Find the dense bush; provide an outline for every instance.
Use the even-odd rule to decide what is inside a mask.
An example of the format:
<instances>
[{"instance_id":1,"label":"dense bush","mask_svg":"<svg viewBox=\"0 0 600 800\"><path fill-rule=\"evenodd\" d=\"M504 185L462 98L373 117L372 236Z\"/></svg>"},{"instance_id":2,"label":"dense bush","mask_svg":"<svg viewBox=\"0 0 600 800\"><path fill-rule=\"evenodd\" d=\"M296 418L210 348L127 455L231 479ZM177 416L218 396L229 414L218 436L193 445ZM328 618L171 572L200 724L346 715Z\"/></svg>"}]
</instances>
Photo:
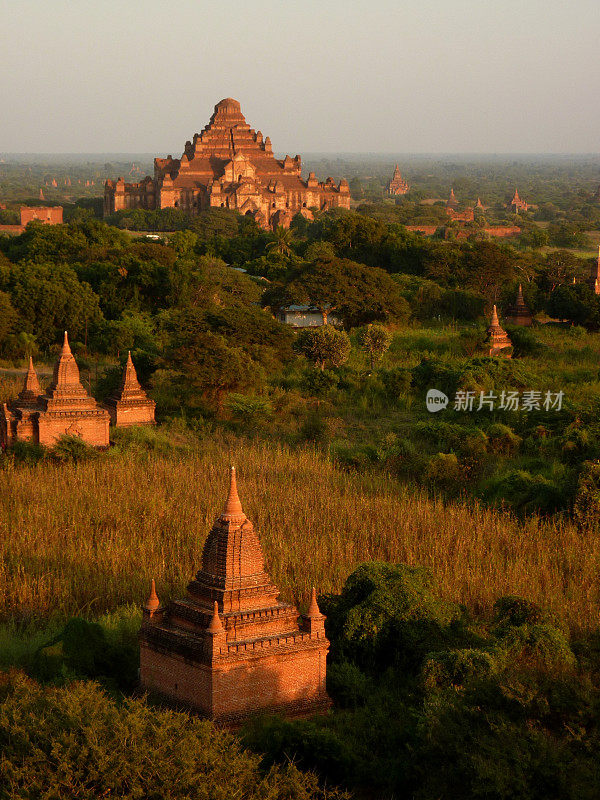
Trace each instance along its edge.
<instances>
[{"instance_id":1,"label":"dense bush","mask_svg":"<svg viewBox=\"0 0 600 800\"><path fill-rule=\"evenodd\" d=\"M413 797L428 800L440 798L504 800L593 799L600 784L599 690L593 674L578 664L568 636L543 608L517 596L506 596L497 600L492 621L468 620L455 607L435 597L432 583L424 571L401 565L364 564L350 576L340 596L322 598L320 606L328 612L327 631L331 639L333 663L329 666L328 688L338 707L332 716L299 722L261 718L246 726L242 738L270 764L296 759L302 766L316 769L322 776L376 796ZM600 648L591 640L578 650L586 653L587 669L600 669ZM395 648L402 651L402 658L389 657Z\"/></svg>"},{"instance_id":2,"label":"dense bush","mask_svg":"<svg viewBox=\"0 0 600 800\"><path fill-rule=\"evenodd\" d=\"M349 577L340 596L326 598L324 608L328 617L326 629L334 643L334 655L367 670L381 670L392 664L413 671L419 668L426 653L432 649L439 649L450 641L458 641L463 634L462 625L463 615L460 608L439 598L436 593L434 581L427 569L376 562L359 566Z\"/></svg>"},{"instance_id":3,"label":"dense bush","mask_svg":"<svg viewBox=\"0 0 600 800\"><path fill-rule=\"evenodd\" d=\"M76 797L94 798L103 797L202 800L238 797L286 800L341 796L334 790L322 791L312 776L302 774L291 764L261 772L258 758L244 751L230 734L220 732L210 723L188 715L149 707L142 700L127 700L120 705L109 699L94 683L74 682L66 688L45 689L17 674L3 681L0 709L0 797L10 800L27 797L42 797L66 800Z\"/></svg>"}]
</instances>

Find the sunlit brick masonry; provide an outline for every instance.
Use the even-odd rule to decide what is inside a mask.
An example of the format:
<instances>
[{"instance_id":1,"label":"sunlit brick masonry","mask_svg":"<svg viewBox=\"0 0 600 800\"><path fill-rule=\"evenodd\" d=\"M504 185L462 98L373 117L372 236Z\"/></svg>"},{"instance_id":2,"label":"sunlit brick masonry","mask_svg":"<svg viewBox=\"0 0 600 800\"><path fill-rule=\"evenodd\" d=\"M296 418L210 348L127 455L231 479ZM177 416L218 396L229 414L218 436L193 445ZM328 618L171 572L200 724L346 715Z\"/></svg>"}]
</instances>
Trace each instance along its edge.
<instances>
[{"instance_id":1,"label":"sunlit brick masonry","mask_svg":"<svg viewBox=\"0 0 600 800\"><path fill-rule=\"evenodd\" d=\"M115 181L107 180L105 184L104 205L105 216L124 210L138 208L150 210L176 208L193 215L209 208L225 208L253 218L261 228L274 229L278 226L288 227L295 214L299 213L312 220L312 208L323 211L335 208L350 209L350 192L348 182L343 178L338 184L329 176L324 183L318 181L311 171L305 181L301 176L301 156L275 159L270 138L251 128L242 114L240 103L232 98L225 98L215 105L214 112L207 125L186 142L181 158L154 158L154 177L147 176L142 181L130 183L120 177Z\"/></svg>"},{"instance_id":2,"label":"sunlit brick masonry","mask_svg":"<svg viewBox=\"0 0 600 800\"><path fill-rule=\"evenodd\" d=\"M81 382L79 370L69 344L67 332L65 332L62 349L54 368L52 383L43 394L31 357L22 390L17 397L0 408L0 446L9 447L20 441L28 441L37 444L51 446L57 443L61 436L76 436L93 447L104 448L109 447L109 424L119 427L154 424L155 414L155 402L149 399L139 383L132 360L129 353L118 392L103 407L87 392Z\"/></svg>"},{"instance_id":3,"label":"sunlit brick masonry","mask_svg":"<svg viewBox=\"0 0 600 800\"><path fill-rule=\"evenodd\" d=\"M142 688L163 697L173 704L192 708L211 719L234 726L256 711L275 710L290 715L305 714L328 708L330 702L325 690L326 660L329 644L325 636L324 617L319 610L314 589L309 609L305 615L300 615L294 606L278 600L279 592L265 571L263 552L253 525L244 513L237 492L235 470L231 467L230 488L225 507L216 520L204 546L201 568L188 586L186 597L161 607L153 581L140 632L141 667L140 672Z\"/></svg>"}]
</instances>

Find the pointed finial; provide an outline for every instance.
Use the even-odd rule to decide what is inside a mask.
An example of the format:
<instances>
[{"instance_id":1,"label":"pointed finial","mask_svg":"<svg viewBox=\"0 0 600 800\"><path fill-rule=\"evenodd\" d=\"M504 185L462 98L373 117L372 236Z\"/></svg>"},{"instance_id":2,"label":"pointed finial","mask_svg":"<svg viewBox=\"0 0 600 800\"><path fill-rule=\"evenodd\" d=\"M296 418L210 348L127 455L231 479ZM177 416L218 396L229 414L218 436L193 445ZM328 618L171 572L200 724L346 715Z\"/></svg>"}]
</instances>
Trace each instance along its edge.
<instances>
[{"instance_id":1,"label":"pointed finial","mask_svg":"<svg viewBox=\"0 0 600 800\"><path fill-rule=\"evenodd\" d=\"M499 321L498 318L496 305L494 303L493 309L491 323L492 327L494 325L499 325Z\"/></svg>"},{"instance_id":2,"label":"pointed finial","mask_svg":"<svg viewBox=\"0 0 600 800\"><path fill-rule=\"evenodd\" d=\"M36 371L33 364L32 356L30 354L28 369L25 378L23 388L19 395L19 400L23 402L29 402L41 395L41 389Z\"/></svg>"},{"instance_id":3,"label":"pointed finial","mask_svg":"<svg viewBox=\"0 0 600 800\"><path fill-rule=\"evenodd\" d=\"M243 521L245 517L238 494L237 488L235 467L231 465L230 472L230 485L227 500L222 513L220 517L230 521Z\"/></svg>"},{"instance_id":4,"label":"pointed finial","mask_svg":"<svg viewBox=\"0 0 600 800\"><path fill-rule=\"evenodd\" d=\"M306 617L307 616L311 618L320 617L321 613L317 601L316 594L316 590L314 586L312 588L311 600Z\"/></svg>"},{"instance_id":5,"label":"pointed finial","mask_svg":"<svg viewBox=\"0 0 600 800\"><path fill-rule=\"evenodd\" d=\"M223 628L218 611L218 602L214 600L213 614L207 630L211 633L215 634L223 632Z\"/></svg>"},{"instance_id":6,"label":"pointed finial","mask_svg":"<svg viewBox=\"0 0 600 800\"><path fill-rule=\"evenodd\" d=\"M146 603L145 608L151 615L157 611L160 606L160 602L156 592L155 584L155 580L151 579L151 585L150 594Z\"/></svg>"},{"instance_id":7,"label":"pointed finial","mask_svg":"<svg viewBox=\"0 0 600 800\"><path fill-rule=\"evenodd\" d=\"M68 333L65 329L64 334L64 338L63 343L62 350L61 354L70 354L71 352L68 337Z\"/></svg>"}]
</instances>

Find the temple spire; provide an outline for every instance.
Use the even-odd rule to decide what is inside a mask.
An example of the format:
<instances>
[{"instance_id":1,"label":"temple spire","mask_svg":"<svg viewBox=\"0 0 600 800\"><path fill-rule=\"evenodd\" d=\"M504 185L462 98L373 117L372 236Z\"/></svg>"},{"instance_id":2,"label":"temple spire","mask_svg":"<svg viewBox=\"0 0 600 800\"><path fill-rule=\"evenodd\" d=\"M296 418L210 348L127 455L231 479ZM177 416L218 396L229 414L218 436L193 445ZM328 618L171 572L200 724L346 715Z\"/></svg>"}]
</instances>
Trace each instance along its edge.
<instances>
[{"instance_id":1,"label":"temple spire","mask_svg":"<svg viewBox=\"0 0 600 800\"><path fill-rule=\"evenodd\" d=\"M506 332L501 326L499 322L496 305L494 304L491 321L488 331L490 347L489 356L496 356L500 354L506 357L510 357L510 353L500 353L513 345Z\"/></svg>"},{"instance_id":2,"label":"temple spire","mask_svg":"<svg viewBox=\"0 0 600 800\"><path fill-rule=\"evenodd\" d=\"M32 358L30 355L28 370L25 379L22 391L19 395L19 400L32 400L37 398L42 393L37 374L34 367Z\"/></svg>"},{"instance_id":3,"label":"temple spire","mask_svg":"<svg viewBox=\"0 0 600 800\"><path fill-rule=\"evenodd\" d=\"M49 394L59 390L67 390L78 393L83 397L88 397L80 382L80 376L77 364L70 348L67 331L65 331L62 348L54 368L53 381L48 390Z\"/></svg>"},{"instance_id":4,"label":"temple spire","mask_svg":"<svg viewBox=\"0 0 600 800\"><path fill-rule=\"evenodd\" d=\"M210 633L215 634L221 633L223 631L223 627L220 618L218 608L218 603L215 599L213 609L213 614L211 620L207 629Z\"/></svg>"},{"instance_id":5,"label":"temple spire","mask_svg":"<svg viewBox=\"0 0 600 800\"><path fill-rule=\"evenodd\" d=\"M139 392L141 389L134 364L133 363L130 350L129 351L120 386L121 395L125 392L130 391Z\"/></svg>"},{"instance_id":6,"label":"temple spire","mask_svg":"<svg viewBox=\"0 0 600 800\"><path fill-rule=\"evenodd\" d=\"M230 484L228 496L225 505L221 514L221 519L233 522L240 522L244 520L245 516L238 494L236 478L235 467L231 465L230 472Z\"/></svg>"},{"instance_id":7,"label":"temple spire","mask_svg":"<svg viewBox=\"0 0 600 800\"><path fill-rule=\"evenodd\" d=\"M317 601L316 594L316 590L314 586L312 586L311 601L306 616L310 618L322 617Z\"/></svg>"},{"instance_id":8,"label":"temple spire","mask_svg":"<svg viewBox=\"0 0 600 800\"><path fill-rule=\"evenodd\" d=\"M65 329L64 333L64 337L63 344L61 352L61 355L71 355L72 353L69 343L68 338L68 333Z\"/></svg>"},{"instance_id":9,"label":"temple spire","mask_svg":"<svg viewBox=\"0 0 600 800\"><path fill-rule=\"evenodd\" d=\"M148 611L150 615L154 614L160 606L160 602L156 592L155 584L155 580L151 579L151 585L150 594L146 603L145 607L146 611Z\"/></svg>"}]
</instances>

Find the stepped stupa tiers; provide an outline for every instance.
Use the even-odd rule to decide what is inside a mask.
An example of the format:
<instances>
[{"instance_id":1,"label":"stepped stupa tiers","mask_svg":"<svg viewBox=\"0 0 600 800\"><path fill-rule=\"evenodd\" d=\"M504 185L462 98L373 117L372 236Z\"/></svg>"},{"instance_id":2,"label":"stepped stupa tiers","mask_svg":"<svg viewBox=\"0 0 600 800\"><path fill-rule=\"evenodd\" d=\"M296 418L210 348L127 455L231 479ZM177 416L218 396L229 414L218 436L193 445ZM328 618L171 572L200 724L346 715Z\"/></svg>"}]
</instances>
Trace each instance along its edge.
<instances>
[{"instance_id":1,"label":"stepped stupa tiers","mask_svg":"<svg viewBox=\"0 0 600 800\"><path fill-rule=\"evenodd\" d=\"M142 686L175 703L192 707L211 719L235 726L252 713L263 710L278 710L291 715L308 713L328 707L329 701L325 689L326 657L329 645L324 633L324 618L319 610L314 592L307 614L300 617L295 607L278 599L279 594L265 570L262 549L252 524L245 515L238 495L235 472L232 467L227 500L205 543L200 570L188 586L186 598L173 601L165 608L159 605L153 584L140 631L140 672Z\"/></svg>"},{"instance_id":2,"label":"stepped stupa tiers","mask_svg":"<svg viewBox=\"0 0 600 800\"><path fill-rule=\"evenodd\" d=\"M527 328L533 321L533 317L531 316L531 312L525 303L525 300L523 296L523 287L519 283L519 290L517 293L517 298L514 305L510 307L506 313L506 320L512 325L520 325Z\"/></svg>"},{"instance_id":3,"label":"stepped stupa tiers","mask_svg":"<svg viewBox=\"0 0 600 800\"><path fill-rule=\"evenodd\" d=\"M44 445L53 445L61 435L79 436L89 444L98 447L109 447L109 416L87 392L81 384L78 367L69 345L67 332L65 331L62 349L54 368L53 380L46 392L40 399L41 409L38 416L38 443Z\"/></svg>"},{"instance_id":4,"label":"stepped stupa tiers","mask_svg":"<svg viewBox=\"0 0 600 800\"><path fill-rule=\"evenodd\" d=\"M108 411L112 424L117 427L126 427L143 424L155 424L155 402L146 395L138 380L136 371L129 351L118 392L106 401L105 405Z\"/></svg>"},{"instance_id":5,"label":"stepped stupa tiers","mask_svg":"<svg viewBox=\"0 0 600 800\"><path fill-rule=\"evenodd\" d=\"M41 390L37 374L34 367L32 358L30 357L28 370L25 379L23 388L15 400L9 403L3 403L2 416L0 420L0 443L4 446L11 446L16 440L37 442L37 414L41 408L39 402Z\"/></svg>"},{"instance_id":6,"label":"stepped stupa tiers","mask_svg":"<svg viewBox=\"0 0 600 800\"><path fill-rule=\"evenodd\" d=\"M182 157L174 159L171 155L154 159L154 176L135 183L126 183L121 176L116 181L108 180L105 185L104 214L109 215L117 211L132 208L152 209L178 208L192 215L210 207L233 209L252 217L263 228L288 227L294 215L299 212L310 217L312 208L323 210L337 207L350 209L350 193L347 181L342 179L337 186L331 177L323 183L317 181L313 172L306 181L301 178L301 156L274 158L271 140L248 126L237 100L227 98L218 102L207 126L186 143Z\"/></svg>"},{"instance_id":7,"label":"stepped stupa tiers","mask_svg":"<svg viewBox=\"0 0 600 800\"><path fill-rule=\"evenodd\" d=\"M19 440L28 440L41 445L53 445L63 435L78 436L91 445L104 448L109 446L109 416L85 390L80 381L79 370L70 348L66 331L62 349L54 368L53 380L43 396L31 358L22 392L14 402L4 405L0 430L3 445L8 446Z\"/></svg>"},{"instance_id":8,"label":"stepped stupa tiers","mask_svg":"<svg viewBox=\"0 0 600 800\"><path fill-rule=\"evenodd\" d=\"M410 189L409 185L402 177L398 164L396 164L392 179L388 185L387 190L388 194L398 196L407 194Z\"/></svg>"},{"instance_id":9,"label":"stepped stupa tiers","mask_svg":"<svg viewBox=\"0 0 600 800\"><path fill-rule=\"evenodd\" d=\"M489 356L498 356L510 358L512 354L512 343L505 330L500 325L497 313L496 305L494 304L490 326L487 331L489 339Z\"/></svg>"}]
</instances>

